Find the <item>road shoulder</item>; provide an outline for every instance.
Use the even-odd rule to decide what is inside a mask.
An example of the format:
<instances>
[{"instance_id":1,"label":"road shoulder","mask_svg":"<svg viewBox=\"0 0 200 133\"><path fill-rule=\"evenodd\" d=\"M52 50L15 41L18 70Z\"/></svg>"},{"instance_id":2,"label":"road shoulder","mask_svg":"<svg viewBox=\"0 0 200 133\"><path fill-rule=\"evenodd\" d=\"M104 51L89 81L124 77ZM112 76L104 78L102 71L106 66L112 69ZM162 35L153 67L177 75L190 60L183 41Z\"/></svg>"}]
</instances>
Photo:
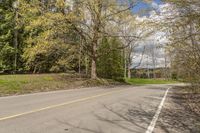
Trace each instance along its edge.
<instances>
[{"instance_id":1,"label":"road shoulder","mask_svg":"<svg viewBox=\"0 0 200 133\"><path fill-rule=\"evenodd\" d=\"M200 108L200 94L195 94L187 93L185 92L183 87L176 87L172 89L168 95L168 98L166 99L165 106L164 106L159 118L158 122L154 131L156 133L196 133L200 132L200 112L199 114Z\"/></svg>"}]
</instances>

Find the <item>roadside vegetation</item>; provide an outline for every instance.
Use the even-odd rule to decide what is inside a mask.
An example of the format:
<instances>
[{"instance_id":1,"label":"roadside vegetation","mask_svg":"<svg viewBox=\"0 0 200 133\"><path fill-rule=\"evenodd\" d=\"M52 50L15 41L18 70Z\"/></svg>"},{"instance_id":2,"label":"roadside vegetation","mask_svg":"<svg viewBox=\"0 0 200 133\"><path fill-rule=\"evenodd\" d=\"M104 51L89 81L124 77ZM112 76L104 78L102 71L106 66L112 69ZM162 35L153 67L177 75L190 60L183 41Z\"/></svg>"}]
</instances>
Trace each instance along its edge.
<instances>
[{"instance_id":1,"label":"roadside vegetation","mask_svg":"<svg viewBox=\"0 0 200 133\"><path fill-rule=\"evenodd\" d=\"M77 74L67 74L61 73L63 74L36 74L16 75L0 75L0 96L13 95L25 94L30 93L42 92L58 90L77 89L85 87L90 87L106 85L110 85L121 84L120 82L115 81L111 79L110 80L102 79L98 79L94 80L89 78L83 77Z\"/></svg>"},{"instance_id":2,"label":"roadside vegetation","mask_svg":"<svg viewBox=\"0 0 200 133\"><path fill-rule=\"evenodd\" d=\"M169 84L180 83L178 81L167 79L168 80L162 79L151 79L137 78L132 78L130 79L126 79L126 82L133 85L138 85L153 84Z\"/></svg>"},{"instance_id":3,"label":"roadside vegetation","mask_svg":"<svg viewBox=\"0 0 200 133\"><path fill-rule=\"evenodd\" d=\"M189 128L185 132L189 129L189 132L193 132L196 133L200 131L200 89L200 45L199 40L200 42L200 36L199 32L200 28L200 1L198 0L166 0L170 5L173 11L170 16L163 20L163 22L159 22L159 26L164 28L170 30L169 41L167 45L167 51L171 58L171 71L174 77L183 79L185 82L189 83L188 86L180 87L176 87L173 89L173 93L171 97L172 101L170 101L173 107L181 107L176 110L169 110L168 112L171 116L170 123L173 123L172 128L175 125L180 125L179 127ZM176 116L181 116L178 118L184 118L178 123ZM184 121L190 120L191 124L189 125ZM179 114L184 114L185 118ZM164 117L166 120L166 115ZM166 131L169 132L171 131Z\"/></svg>"},{"instance_id":4,"label":"roadside vegetation","mask_svg":"<svg viewBox=\"0 0 200 133\"><path fill-rule=\"evenodd\" d=\"M173 80L155 79L148 79L136 78L128 79L124 80L123 78L119 78L114 80L112 79L101 79L103 78L95 79L91 79L87 77L84 77L84 75L67 73L62 73L58 74L32 74L4 75L0 75L0 96L13 95L17 95L31 93L42 92L60 90L74 89L78 89L86 87L104 86L117 85L135 85L156 84L169 84L176 83L178 82Z\"/></svg>"}]
</instances>

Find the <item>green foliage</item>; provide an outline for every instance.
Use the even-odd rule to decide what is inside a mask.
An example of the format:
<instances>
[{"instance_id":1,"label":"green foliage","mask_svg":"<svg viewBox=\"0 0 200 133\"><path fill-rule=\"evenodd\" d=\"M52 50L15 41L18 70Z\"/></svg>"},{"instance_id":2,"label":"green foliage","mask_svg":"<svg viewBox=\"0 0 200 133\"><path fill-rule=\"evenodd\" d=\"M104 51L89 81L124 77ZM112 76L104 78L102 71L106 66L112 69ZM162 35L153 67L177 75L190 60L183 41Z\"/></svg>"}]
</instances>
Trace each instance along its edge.
<instances>
[{"instance_id":1,"label":"green foliage","mask_svg":"<svg viewBox=\"0 0 200 133\"><path fill-rule=\"evenodd\" d=\"M71 18L70 14L64 14L62 9L63 8L63 1L57 1L57 3L42 3L50 7L46 9L42 9L43 5L39 4L38 5L39 1L36 0L28 3L24 2L23 6L21 7L23 16L27 16L22 20L26 22L25 26L26 38L26 47L24 48L24 52L23 56L30 71L37 72L65 72L74 69L77 64L78 57L77 44L71 44L69 37L72 41L76 37L70 29L72 25L66 23L66 19ZM51 7L52 4L56 4L56 8ZM27 9L28 6L32 7Z\"/></svg>"},{"instance_id":2,"label":"green foliage","mask_svg":"<svg viewBox=\"0 0 200 133\"><path fill-rule=\"evenodd\" d=\"M176 73L172 73L171 79L172 78L173 80L177 80L178 78Z\"/></svg>"},{"instance_id":3,"label":"green foliage","mask_svg":"<svg viewBox=\"0 0 200 133\"><path fill-rule=\"evenodd\" d=\"M5 44L7 45L3 45L5 46L1 49L0 54L0 60L1 60L3 65L2 66L1 65L2 69L7 70L12 70L13 68L13 64L12 63L14 60L14 55L15 51L13 47L9 46L9 44Z\"/></svg>"},{"instance_id":4,"label":"green foliage","mask_svg":"<svg viewBox=\"0 0 200 133\"><path fill-rule=\"evenodd\" d=\"M0 70L5 69L12 69L13 67L13 51L14 53L13 46L13 38L14 20L14 12L12 6L12 2L13 4L14 0L4 0L0 5Z\"/></svg>"},{"instance_id":5,"label":"green foliage","mask_svg":"<svg viewBox=\"0 0 200 133\"><path fill-rule=\"evenodd\" d=\"M21 57L21 55L23 51L23 36L22 36L24 31L23 30L23 23L20 23L21 16L19 13L19 7L15 8L13 6L16 1L17 0L4 0L0 5L0 56L1 54L0 61L0 71L5 71L7 70L15 72L15 68L14 62L15 58L16 55L17 61L17 67L16 69L23 69L23 60Z\"/></svg>"},{"instance_id":6,"label":"green foliage","mask_svg":"<svg viewBox=\"0 0 200 133\"><path fill-rule=\"evenodd\" d=\"M82 2L78 0L73 1L73 9L71 3L64 0L51 0L53 1L45 0L33 0L29 1L25 0L19 0L16 8L13 7L13 3L17 0L5 0L0 6L1 19L0 20L0 72L7 70L14 73L16 68L18 72L38 73L55 72L76 72L81 69L86 68L85 72L92 71L96 76L96 63L99 76L105 78L114 78L123 76L123 59L121 50L116 48L121 46L122 44L119 39L113 38L102 38L104 29L106 32L118 32L114 30L106 31L107 26L112 19L118 19L118 14L114 13L119 10L117 6L109 6L113 4L116 5L116 1L109 1L89 0ZM107 10L115 14L113 15L107 16L103 10ZM103 7L104 4L108 4L108 6ZM95 65L91 65L95 61ZM102 43L98 43L102 40Z\"/></svg>"},{"instance_id":7,"label":"green foliage","mask_svg":"<svg viewBox=\"0 0 200 133\"><path fill-rule=\"evenodd\" d=\"M123 60L122 53L120 49L118 49L116 48L121 46L121 45L120 41L115 38L110 39L106 38L104 38L102 42L102 44L99 50L100 53L102 54L99 59L97 65L97 71L99 76L105 78L112 78L123 77Z\"/></svg>"}]
</instances>

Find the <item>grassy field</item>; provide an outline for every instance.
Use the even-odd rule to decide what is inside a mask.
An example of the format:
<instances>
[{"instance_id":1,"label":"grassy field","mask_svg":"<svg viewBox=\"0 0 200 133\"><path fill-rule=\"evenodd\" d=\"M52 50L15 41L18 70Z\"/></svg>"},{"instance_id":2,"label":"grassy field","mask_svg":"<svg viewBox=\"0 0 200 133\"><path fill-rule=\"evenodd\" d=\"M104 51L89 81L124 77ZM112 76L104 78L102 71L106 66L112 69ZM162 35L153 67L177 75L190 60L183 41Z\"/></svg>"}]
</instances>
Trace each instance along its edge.
<instances>
[{"instance_id":1,"label":"grassy field","mask_svg":"<svg viewBox=\"0 0 200 133\"><path fill-rule=\"evenodd\" d=\"M178 81L171 80L157 79L145 79L137 78L133 78L131 79L126 79L126 82L133 85L137 85L152 84L169 84L178 83Z\"/></svg>"},{"instance_id":2,"label":"grassy field","mask_svg":"<svg viewBox=\"0 0 200 133\"><path fill-rule=\"evenodd\" d=\"M80 77L76 75L66 74L36 74L32 75L28 74L30 75L0 75L0 96L13 95L23 94L30 93L40 92L58 90L69 89L86 87L102 85L111 84L115 82L113 81L105 80L101 79L97 80L92 80L85 78L78 78Z\"/></svg>"}]
</instances>

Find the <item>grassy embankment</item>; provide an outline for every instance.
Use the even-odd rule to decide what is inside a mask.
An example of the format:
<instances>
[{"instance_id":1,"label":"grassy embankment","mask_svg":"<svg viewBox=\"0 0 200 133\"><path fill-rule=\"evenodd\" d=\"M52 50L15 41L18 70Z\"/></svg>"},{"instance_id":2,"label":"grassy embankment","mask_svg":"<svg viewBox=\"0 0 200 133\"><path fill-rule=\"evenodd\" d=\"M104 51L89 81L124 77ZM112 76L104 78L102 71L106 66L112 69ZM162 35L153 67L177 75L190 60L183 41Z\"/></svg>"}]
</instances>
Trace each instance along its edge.
<instances>
[{"instance_id":1,"label":"grassy embankment","mask_svg":"<svg viewBox=\"0 0 200 133\"><path fill-rule=\"evenodd\" d=\"M40 92L58 90L71 89L78 88L95 86L106 85L114 84L117 83L112 80L107 80L101 79L97 80L93 80L86 78L79 78L79 75L65 74L38 74L30 75L32 74L28 74L26 75L0 75L0 96L13 95L23 94L30 93Z\"/></svg>"},{"instance_id":2,"label":"grassy embankment","mask_svg":"<svg viewBox=\"0 0 200 133\"><path fill-rule=\"evenodd\" d=\"M137 78L133 78L131 79L126 79L126 82L130 84L137 85L153 84L169 84L178 83L178 81L172 80L157 79L143 79Z\"/></svg>"},{"instance_id":3,"label":"grassy embankment","mask_svg":"<svg viewBox=\"0 0 200 133\"><path fill-rule=\"evenodd\" d=\"M0 75L0 96L13 95L23 94L30 93L40 92L58 90L71 89L78 88L89 87L96 86L105 85L122 84L113 80L104 80L106 79L93 80L86 78L80 78L80 75L72 74L38 74L30 75L32 74L28 74L26 75ZM175 81L166 80L146 79L139 79L133 78L135 79L128 79L127 78L126 83L134 85L155 84L161 84L178 83Z\"/></svg>"}]
</instances>

